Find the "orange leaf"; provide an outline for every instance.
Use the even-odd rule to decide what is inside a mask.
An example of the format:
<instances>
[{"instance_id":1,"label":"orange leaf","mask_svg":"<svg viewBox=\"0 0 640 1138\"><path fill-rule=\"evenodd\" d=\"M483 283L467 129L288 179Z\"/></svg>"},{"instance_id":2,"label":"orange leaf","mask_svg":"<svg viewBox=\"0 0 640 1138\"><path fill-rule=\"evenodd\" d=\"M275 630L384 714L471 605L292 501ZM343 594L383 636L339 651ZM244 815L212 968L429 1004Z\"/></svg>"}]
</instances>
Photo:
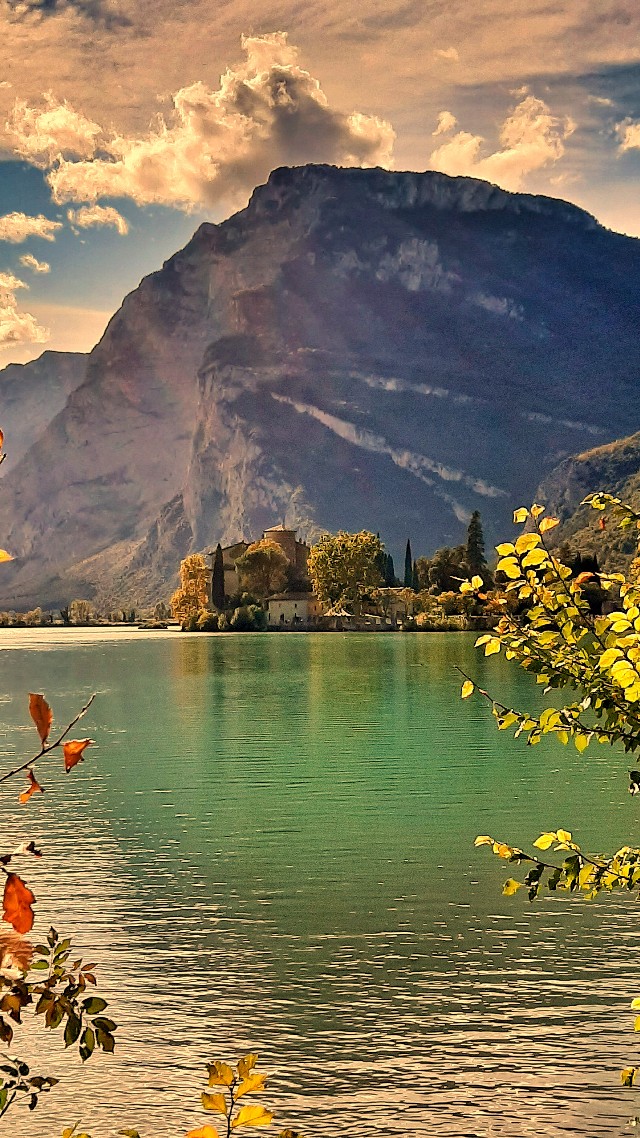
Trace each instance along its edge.
<instances>
[{"instance_id":1,"label":"orange leaf","mask_svg":"<svg viewBox=\"0 0 640 1138\"><path fill-rule=\"evenodd\" d=\"M18 978L21 973L29 969L33 955L33 947L30 942L14 933L2 932L0 936L0 974L6 979Z\"/></svg>"},{"instance_id":2,"label":"orange leaf","mask_svg":"<svg viewBox=\"0 0 640 1138\"><path fill-rule=\"evenodd\" d=\"M8 873L5 884L3 898L3 919L13 926L16 932L24 934L30 931L33 925L34 917L32 906L35 901L35 896L16 873Z\"/></svg>"},{"instance_id":3,"label":"orange leaf","mask_svg":"<svg viewBox=\"0 0 640 1138\"><path fill-rule=\"evenodd\" d=\"M4 441L4 434L2 430L0 428L0 449L1 451Z\"/></svg>"},{"instance_id":4,"label":"orange leaf","mask_svg":"<svg viewBox=\"0 0 640 1138\"><path fill-rule=\"evenodd\" d=\"M220 1138L218 1130L214 1127L210 1125L205 1125L196 1129L189 1131L185 1138Z\"/></svg>"},{"instance_id":5,"label":"orange leaf","mask_svg":"<svg viewBox=\"0 0 640 1138\"><path fill-rule=\"evenodd\" d=\"M23 804L26 803L33 794L38 792L43 793L43 788L38 782L31 768L27 768L26 775L29 780L29 786L19 797L19 802Z\"/></svg>"},{"instance_id":6,"label":"orange leaf","mask_svg":"<svg viewBox=\"0 0 640 1138\"><path fill-rule=\"evenodd\" d=\"M96 741L89 739L83 740L72 740L65 742L63 746L65 770L67 773L81 761L84 759L84 751L88 746L93 744Z\"/></svg>"},{"instance_id":7,"label":"orange leaf","mask_svg":"<svg viewBox=\"0 0 640 1138\"><path fill-rule=\"evenodd\" d=\"M45 744L50 732L53 719L53 714L49 705L42 694L29 693L29 711L38 731L43 747Z\"/></svg>"}]
</instances>

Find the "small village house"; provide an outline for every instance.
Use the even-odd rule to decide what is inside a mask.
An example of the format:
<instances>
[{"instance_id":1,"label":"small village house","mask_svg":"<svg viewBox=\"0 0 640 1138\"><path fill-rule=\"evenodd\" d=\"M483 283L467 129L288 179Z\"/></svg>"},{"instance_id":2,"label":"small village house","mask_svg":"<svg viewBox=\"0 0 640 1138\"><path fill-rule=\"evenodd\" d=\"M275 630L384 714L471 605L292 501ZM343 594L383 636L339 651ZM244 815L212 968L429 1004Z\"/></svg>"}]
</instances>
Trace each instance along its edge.
<instances>
[{"instance_id":1,"label":"small village house","mask_svg":"<svg viewBox=\"0 0 640 1138\"><path fill-rule=\"evenodd\" d=\"M317 597L312 592L283 592L268 598L268 624L270 628L279 628L284 629L297 628L301 629L317 627L323 619L323 608Z\"/></svg>"}]
</instances>

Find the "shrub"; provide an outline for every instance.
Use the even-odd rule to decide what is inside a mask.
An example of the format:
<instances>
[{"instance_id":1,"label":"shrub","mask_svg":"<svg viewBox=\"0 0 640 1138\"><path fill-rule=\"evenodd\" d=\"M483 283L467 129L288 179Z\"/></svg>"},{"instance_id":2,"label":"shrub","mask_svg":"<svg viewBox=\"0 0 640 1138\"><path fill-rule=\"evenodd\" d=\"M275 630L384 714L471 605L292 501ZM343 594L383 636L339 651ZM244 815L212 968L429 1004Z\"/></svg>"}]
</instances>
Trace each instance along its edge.
<instances>
[{"instance_id":1,"label":"shrub","mask_svg":"<svg viewBox=\"0 0 640 1138\"><path fill-rule=\"evenodd\" d=\"M206 610L202 610L198 615L197 620L197 629L200 631L210 632L218 630L218 613Z\"/></svg>"}]
</instances>

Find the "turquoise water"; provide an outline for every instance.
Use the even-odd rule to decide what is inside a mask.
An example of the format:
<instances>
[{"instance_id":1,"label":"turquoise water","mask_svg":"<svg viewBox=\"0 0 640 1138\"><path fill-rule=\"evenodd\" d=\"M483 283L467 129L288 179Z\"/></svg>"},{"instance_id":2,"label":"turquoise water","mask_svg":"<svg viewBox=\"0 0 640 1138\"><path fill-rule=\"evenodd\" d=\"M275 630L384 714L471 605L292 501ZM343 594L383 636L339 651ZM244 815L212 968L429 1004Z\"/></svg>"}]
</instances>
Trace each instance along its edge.
<instances>
[{"instance_id":1,"label":"turquoise water","mask_svg":"<svg viewBox=\"0 0 640 1138\"><path fill-rule=\"evenodd\" d=\"M496 731L485 705L460 701L457 664L472 672L508 703L531 701L527 681L499 660L483 661L466 635L190 635L94 631L3 631L0 765L6 769L34 743L24 692L45 691L61 724L94 689L100 694L80 732L97 740L86 761L66 778L53 758L40 769L46 792L21 808L12 782L0 807L5 843L33 836L46 857L25 867L38 899L36 933L52 924L73 935L86 957L99 960L101 981L121 1028L116 1055L96 1058L83 1068L51 1041L30 1055L39 1068L64 1078L42 1107L0 1130L24 1138L52 1138L76 1119L97 1138L134 1125L145 1138L176 1136L206 1120L197 1106L203 1063L255 1050L274 1075L263 1101L276 1110L276 1121L320 1138L369 1138L384 1135L501 1138L620 1135L639 1108L634 1093L620 1089L617 1070L639 1058L628 1001L639 993L640 910L615 898L591 904L555 895L535 905L499 893L508 869L472 843L479 832L524 842L546 829L566 826L593 849L638 839L638 801L626 793L626 760L601 747L581 757L548 741L532 750Z\"/></svg>"}]
</instances>

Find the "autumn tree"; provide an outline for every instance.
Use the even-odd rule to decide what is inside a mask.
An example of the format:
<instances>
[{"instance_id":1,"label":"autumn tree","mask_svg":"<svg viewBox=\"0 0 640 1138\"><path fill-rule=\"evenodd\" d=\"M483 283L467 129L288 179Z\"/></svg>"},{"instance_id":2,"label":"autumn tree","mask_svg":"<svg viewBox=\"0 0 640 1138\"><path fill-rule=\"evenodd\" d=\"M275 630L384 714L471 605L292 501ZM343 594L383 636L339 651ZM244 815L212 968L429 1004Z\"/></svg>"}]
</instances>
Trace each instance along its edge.
<instances>
[{"instance_id":1,"label":"autumn tree","mask_svg":"<svg viewBox=\"0 0 640 1138\"><path fill-rule=\"evenodd\" d=\"M498 545L498 569L508 581L507 598L514 597L519 604L505 604L505 612L495 630L475 641L487 657L501 652L535 679L545 692L567 693L564 699L554 699L541 712L507 705L494 694L477 686L473 676L464 675L462 698L476 694L488 704L500 730L511 730L533 747L546 737L584 753L595 743L621 747L627 756L640 752L640 557L635 560L626 574L599 574L599 586L608 594L610 611L602 614L593 611L587 592L594 573L574 574L549 545L547 536L558 524L558 518L547 517L543 506L534 504L531 509L517 509L513 521L527 528L513 541ZM605 892L622 892L630 901L640 899L640 849L633 841L613 852L588 851L574 837L572 830L561 828L543 833L526 849L511 840L484 834L476 838L476 846L486 846L521 874L506 879L502 892L509 897L523 888L532 902L545 890L580 892L589 900ZM598 493L584 500L624 531L640 531L640 513L610 494ZM622 1071L622 1081L627 1087L640 1080L640 1069L632 1066ZM632 769L628 775L631 794L640 794L640 770ZM460 586L468 594L482 587L480 575ZM632 1008L640 1011L640 999L633 1000Z\"/></svg>"},{"instance_id":2,"label":"autumn tree","mask_svg":"<svg viewBox=\"0 0 640 1138\"><path fill-rule=\"evenodd\" d=\"M264 538L249 546L245 552L236 562L242 586L246 590L263 600L282 589L287 581L287 572L291 564L281 546L273 540Z\"/></svg>"},{"instance_id":3,"label":"autumn tree","mask_svg":"<svg viewBox=\"0 0 640 1138\"><path fill-rule=\"evenodd\" d=\"M325 535L311 549L308 564L308 572L315 593L324 605L341 606L357 615L361 610L363 599L381 586L383 582L379 567L379 555L382 549L380 538L370 532L348 533L342 531L335 535Z\"/></svg>"},{"instance_id":4,"label":"autumn tree","mask_svg":"<svg viewBox=\"0 0 640 1138\"><path fill-rule=\"evenodd\" d=\"M94 611L92 606L89 601L82 599L77 599L72 601L69 607L69 618L71 623L75 625L84 625L88 624L94 615Z\"/></svg>"},{"instance_id":5,"label":"autumn tree","mask_svg":"<svg viewBox=\"0 0 640 1138\"><path fill-rule=\"evenodd\" d=\"M172 613L175 619L185 622L200 611L208 607L210 572L203 556L198 553L189 556L180 563L180 586L172 595L170 603Z\"/></svg>"}]
</instances>

